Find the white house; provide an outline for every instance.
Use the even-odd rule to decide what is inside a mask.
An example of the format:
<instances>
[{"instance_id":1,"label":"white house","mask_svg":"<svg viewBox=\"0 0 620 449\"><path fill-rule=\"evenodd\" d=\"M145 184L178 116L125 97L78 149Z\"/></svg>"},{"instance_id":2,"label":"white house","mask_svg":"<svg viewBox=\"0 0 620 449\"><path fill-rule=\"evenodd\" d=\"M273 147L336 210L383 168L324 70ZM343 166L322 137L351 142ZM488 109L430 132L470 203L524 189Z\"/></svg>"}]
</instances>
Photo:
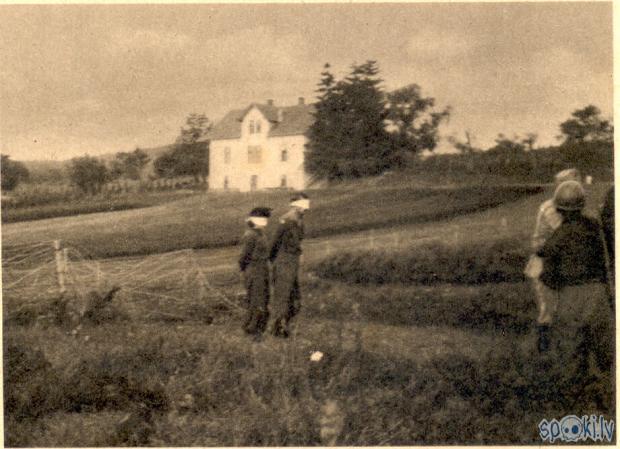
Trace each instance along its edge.
<instances>
[{"instance_id":1,"label":"white house","mask_svg":"<svg viewBox=\"0 0 620 449\"><path fill-rule=\"evenodd\" d=\"M304 189L307 184L308 178L304 170L304 149L307 139L304 135L314 120L312 114L314 106L305 104L302 97L295 106L276 107L270 99L266 104L254 103L242 110L233 110L214 126L208 136L210 140L209 183L210 189L219 190L225 189L248 191L269 188L281 188Z\"/></svg>"}]
</instances>

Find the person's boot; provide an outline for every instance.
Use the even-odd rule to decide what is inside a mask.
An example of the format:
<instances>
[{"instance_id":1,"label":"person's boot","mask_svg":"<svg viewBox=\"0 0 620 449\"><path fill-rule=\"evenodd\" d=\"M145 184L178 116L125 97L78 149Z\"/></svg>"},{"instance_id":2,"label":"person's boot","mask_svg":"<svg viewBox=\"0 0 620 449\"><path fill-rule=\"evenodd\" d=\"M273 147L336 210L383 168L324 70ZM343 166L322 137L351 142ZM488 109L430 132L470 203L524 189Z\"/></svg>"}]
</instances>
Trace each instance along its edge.
<instances>
[{"instance_id":1,"label":"person's boot","mask_svg":"<svg viewBox=\"0 0 620 449\"><path fill-rule=\"evenodd\" d=\"M550 346L549 329L549 325L543 325L537 325L538 334L538 338L537 345L539 353L544 353L548 351Z\"/></svg>"},{"instance_id":2,"label":"person's boot","mask_svg":"<svg viewBox=\"0 0 620 449\"><path fill-rule=\"evenodd\" d=\"M276 337L283 338L287 338L289 335L287 330L286 329L283 319L279 319L274 323L273 334Z\"/></svg>"}]
</instances>

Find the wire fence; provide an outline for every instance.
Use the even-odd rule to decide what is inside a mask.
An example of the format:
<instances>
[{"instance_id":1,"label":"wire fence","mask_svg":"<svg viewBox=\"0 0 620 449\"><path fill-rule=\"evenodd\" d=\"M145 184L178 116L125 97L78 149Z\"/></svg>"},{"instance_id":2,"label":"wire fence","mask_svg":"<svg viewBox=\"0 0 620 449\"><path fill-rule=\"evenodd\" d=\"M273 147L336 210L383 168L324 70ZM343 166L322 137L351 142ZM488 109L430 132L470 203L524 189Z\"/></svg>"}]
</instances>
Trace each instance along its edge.
<instances>
[{"instance_id":1,"label":"wire fence","mask_svg":"<svg viewBox=\"0 0 620 449\"><path fill-rule=\"evenodd\" d=\"M191 249L127 260L92 260L76 247L63 245L59 240L21 245L4 245L2 249L2 290L5 315L18 312L25 308L43 306L59 298L68 298L73 308L82 316L96 296L100 297L113 288L118 288L117 302L130 316L139 317L160 315L191 319L197 309L225 309L230 313L237 314L243 311L244 307L240 299L240 285L233 285L226 293L204 267L204 258L198 259Z\"/></svg>"}]
</instances>

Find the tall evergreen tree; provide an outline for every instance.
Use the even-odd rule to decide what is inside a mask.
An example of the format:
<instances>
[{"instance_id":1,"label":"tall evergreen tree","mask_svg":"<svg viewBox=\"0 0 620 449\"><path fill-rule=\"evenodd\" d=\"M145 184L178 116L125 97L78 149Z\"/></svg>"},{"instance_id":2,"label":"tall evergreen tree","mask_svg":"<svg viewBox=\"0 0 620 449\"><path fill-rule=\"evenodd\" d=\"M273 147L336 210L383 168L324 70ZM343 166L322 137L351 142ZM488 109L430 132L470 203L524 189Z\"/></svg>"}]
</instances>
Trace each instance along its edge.
<instances>
[{"instance_id":1,"label":"tall evergreen tree","mask_svg":"<svg viewBox=\"0 0 620 449\"><path fill-rule=\"evenodd\" d=\"M325 65L317 90L318 96L315 113L315 121L308 131L309 140L306 150L306 170L313 176L330 180L361 177L381 173L386 167L391 146L389 137L385 128L386 111L384 95L380 85L382 81L378 76L379 70L375 61L368 61L359 65L353 65L350 74L343 80L337 82L331 73L329 64Z\"/></svg>"},{"instance_id":2,"label":"tall evergreen tree","mask_svg":"<svg viewBox=\"0 0 620 449\"><path fill-rule=\"evenodd\" d=\"M338 177L338 167L336 161L336 154L333 150L333 143L338 140L338 117L337 104L341 97L337 90L335 78L329 70L331 66L327 63L324 67L317 90L318 95L314 115L315 120L309 129L307 134L309 141L306 149L305 166L307 172L318 178L325 178L332 179Z\"/></svg>"}]
</instances>

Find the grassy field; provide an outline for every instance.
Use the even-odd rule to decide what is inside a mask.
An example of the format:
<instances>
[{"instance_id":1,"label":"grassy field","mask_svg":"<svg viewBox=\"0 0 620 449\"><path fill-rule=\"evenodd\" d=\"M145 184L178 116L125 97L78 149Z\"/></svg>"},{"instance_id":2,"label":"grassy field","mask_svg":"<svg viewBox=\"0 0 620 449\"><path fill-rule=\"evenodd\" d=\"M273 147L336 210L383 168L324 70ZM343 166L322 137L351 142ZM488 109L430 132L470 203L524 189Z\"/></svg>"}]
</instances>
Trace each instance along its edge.
<instances>
[{"instance_id":1,"label":"grassy field","mask_svg":"<svg viewBox=\"0 0 620 449\"><path fill-rule=\"evenodd\" d=\"M101 212L111 212L145 208L163 204L191 196L196 195L196 192L178 190L180 191L172 191L98 195L91 197L81 197L77 199L68 197L57 201L52 201L48 204L40 204L29 206L12 207L3 205L2 210L2 223L11 223L45 219L59 217L64 217Z\"/></svg>"},{"instance_id":2,"label":"grassy field","mask_svg":"<svg viewBox=\"0 0 620 449\"><path fill-rule=\"evenodd\" d=\"M289 196L288 192L277 191L268 193L244 194L218 194L208 193L150 208L10 224L3 226L3 245L30 243L59 239L94 257L107 257L151 254L186 248L209 248L235 245L243 232L243 222L248 211L258 205L273 207L276 217L285 211ZM387 228L438 220L492 207L540 192L540 187L477 187L442 189L403 187L330 189L312 192L312 213L308 214L306 225L308 237L324 236L370 229Z\"/></svg>"},{"instance_id":3,"label":"grassy field","mask_svg":"<svg viewBox=\"0 0 620 449\"><path fill-rule=\"evenodd\" d=\"M496 260L491 256L525 248L537 207L545 194L521 195L471 213L453 207L472 195L440 190L432 196L378 191L376 195L354 192L317 198L306 225L312 237L305 242L302 278L303 305L292 340L285 342L268 337L261 343L251 343L240 331L243 309L241 286L234 264L237 248L197 251L192 262L203 268L218 295L199 295L180 256L129 257L99 261L111 283L143 262L144 272L159 279L130 291L132 277L103 315L71 334L72 325L54 319L53 297L32 314L18 301L4 301L5 441L8 446L96 446L123 445L186 446L321 445L320 427L321 405L329 398L338 401L344 422L338 445L483 444L538 444L537 423L543 418L596 413L614 416L613 382L602 372L580 384L567 376L568 368L555 363L553 356L537 357L532 325L536 313L529 285L521 279L491 276L492 263L469 266L472 260ZM99 227L106 216L110 228L128 212L73 218L86 224L99 248L115 246L108 241L115 234ZM334 256L355 258L357 270L370 275L359 281L343 271L335 274ZM197 208L194 198L154 208L167 221L171 210ZM51 230L69 236L80 228L71 220L46 220ZM422 280L409 277L408 265L433 266L436 276ZM238 195L236 203L271 201L270 206L287 199L277 193L255 198ZM589 187L589 211L595 211L608 185ZM520 274L522 258L499 258L503 272ZM469 267L483 283L473 284L458 273L467 273ZM209 197L215 207L227 208L226 198ZM329 212L352 222L336 224L327 219ZM25 234L44 235L44 228L24 227ZM167 260L168 277L152 269ZM323 351L321 363L310 361L311 351ZM17 229L11 229L6 241L20 242ZM369 216L359 204L375 204L375 212ZM427 253L439 249L443 259L432 260ZM151 232L144 219L142 233Z\"/></svg>"}]
</instances>

